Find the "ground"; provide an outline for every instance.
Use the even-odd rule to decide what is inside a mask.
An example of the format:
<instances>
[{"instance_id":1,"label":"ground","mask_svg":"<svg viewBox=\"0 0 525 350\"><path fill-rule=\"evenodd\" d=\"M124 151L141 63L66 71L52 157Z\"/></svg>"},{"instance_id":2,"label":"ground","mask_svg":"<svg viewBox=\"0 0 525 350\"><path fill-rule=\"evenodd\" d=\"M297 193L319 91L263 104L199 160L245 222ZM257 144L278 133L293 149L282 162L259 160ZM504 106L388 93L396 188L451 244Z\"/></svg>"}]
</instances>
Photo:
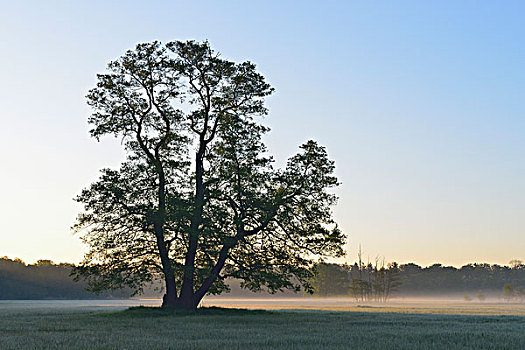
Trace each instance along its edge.
<instances>
[{"instance_id":1,"label":"ground","mask_svg":"<svg viewBox=\"0 0 525 350\"><path fill-rule=\"evenodd\" d=\"M205 309L195 314L181 314L149 308L138 308L114 311L87 307L27 307L22 304L14 305L4 302L0 306L0 349L235 349L516 349L525 348L525 317L520 316L417 314L412 313L316 311L306 310L284 311L257 311L218 309Z\"/></svg>"}]
</instances>

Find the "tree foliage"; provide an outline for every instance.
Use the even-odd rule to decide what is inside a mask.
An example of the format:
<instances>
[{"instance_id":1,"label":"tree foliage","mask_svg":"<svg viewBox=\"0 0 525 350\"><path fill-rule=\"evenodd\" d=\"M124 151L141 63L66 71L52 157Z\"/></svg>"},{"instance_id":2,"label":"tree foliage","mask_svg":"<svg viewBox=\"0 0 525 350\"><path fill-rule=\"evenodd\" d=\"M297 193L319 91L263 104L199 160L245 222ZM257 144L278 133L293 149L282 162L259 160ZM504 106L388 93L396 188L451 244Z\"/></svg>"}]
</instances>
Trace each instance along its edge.
<instances>
[{"instance_id":1,"label":"tree foliage","mask_svg":"<svg viewBox=\"0 0 525 350\"><path fill-rule=\"evenodd\" d=\"M349 271L348 266L344 266L322 262L316 264L313 269L314 275L312 279L312 284L315 295L323 297L334 296L342 296L348 294L349 286Z\"/></svg>"},{"instance_id":2,"label":"tree foliage","mask_svg":"<svg viewBox=\"0 0 525 350\"><path fill-rule=\"evenodd\" d=\"M94 291L127 287L139 292L145 284L159 278L164 279L166 287L164 305L194 309L206 293L219 293L227 289L224 279L230 277L241 279L243 287L256 291L265 287L271 292L303 287L308 289L312 259L319 256L341 256L344 236L333 220L330 207L336 203L336 196L329 190L339 184L334 174L334 166L325 149L314 141L304 143L297 154L289 159L284 169L277 169L262 140L268 129L259 119L268 113L263 100L274 91L251 62L236 63L221 58L207 43L175 41L163 45L158 42L140 44L108 65L108 73L98 75L97 85L87 94L88 104L94 109L88 123L93 127L90 132L97 140L108 134L122 139L127 156L119 170L103 169L100 179L84 190L77 198L85 207L74 227L82 236L89 249L82 264L76 270L77 278L86 278Z\"/></svg>"}]
</instances>

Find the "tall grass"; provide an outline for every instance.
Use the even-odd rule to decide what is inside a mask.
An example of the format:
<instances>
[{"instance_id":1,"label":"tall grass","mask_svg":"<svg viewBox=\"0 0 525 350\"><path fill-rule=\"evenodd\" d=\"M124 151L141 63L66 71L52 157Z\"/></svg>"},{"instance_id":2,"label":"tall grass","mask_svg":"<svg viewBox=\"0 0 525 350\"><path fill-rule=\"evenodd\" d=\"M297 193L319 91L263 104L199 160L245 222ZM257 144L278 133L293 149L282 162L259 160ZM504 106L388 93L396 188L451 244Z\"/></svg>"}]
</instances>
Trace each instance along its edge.
<instances>
[{"instance_id":1,"label":"tall grass","mask_svg":"<svg viewBox=\"0 0 525 350\"><path fill-rule=\"evenodd\" d=\"M298 312L277 312L211 309L205 309L196 313L167 312L159 309L135 308L126 311L108 312L44 310L36 311L29 309L11 310L3 315L0 309L0 349L251 349L516 349L525 348L525 318L514 316L467 316L341 312L302 311Z\"/></svg>"}]
</instances>

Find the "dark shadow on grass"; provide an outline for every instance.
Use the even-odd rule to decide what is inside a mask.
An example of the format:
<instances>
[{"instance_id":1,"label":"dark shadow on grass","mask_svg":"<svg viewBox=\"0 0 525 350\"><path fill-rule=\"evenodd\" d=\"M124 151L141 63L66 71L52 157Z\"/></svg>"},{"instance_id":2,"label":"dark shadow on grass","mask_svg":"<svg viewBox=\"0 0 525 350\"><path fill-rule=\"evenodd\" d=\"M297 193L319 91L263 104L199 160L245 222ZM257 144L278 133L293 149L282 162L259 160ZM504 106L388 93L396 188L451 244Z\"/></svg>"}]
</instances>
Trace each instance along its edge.
<instances>
[{"instance_id":1,"label":"dark shadow on grass","mask_svg":"<svg viewBox=\"0 0 525 350\"><path fill-rule=\"evenodd\" d=\"M274 312L263 310L255 310L232 308L210 307L202 307L195 310L183 310L171 308L141 306L137 306L121 311L109 314L108 316L139 317L149 317L198 316L238 316L261 315L269 315L274 314Z\"/></svg>"}]
</instances>

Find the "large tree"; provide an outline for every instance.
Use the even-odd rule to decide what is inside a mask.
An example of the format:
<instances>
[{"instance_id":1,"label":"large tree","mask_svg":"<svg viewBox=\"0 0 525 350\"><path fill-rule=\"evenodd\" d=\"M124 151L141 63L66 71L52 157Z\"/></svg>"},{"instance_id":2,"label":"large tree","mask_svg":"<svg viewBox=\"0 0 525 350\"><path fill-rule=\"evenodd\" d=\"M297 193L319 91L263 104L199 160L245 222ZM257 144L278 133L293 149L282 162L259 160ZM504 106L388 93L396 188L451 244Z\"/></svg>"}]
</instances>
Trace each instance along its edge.
<instances>
[{"instance_id":1,"label":"large tree","mask_svg":"<svg viewBox=\"0 0 525 350\"><path fill-rule=\"evenodd\" d=\"M85 208L74 226L90 249L76 272L78 278L86 278L94 291L127 287L139 292L145 284L162 277L165 283L164 306L194 309L207 293L219 293L228 289L225 278L241 278L243 287L256 291L264 287L271 292L287 289L311 288L308 284L313 259L322 256L341 256L344 237L333 220L330 208L337 200L330 189L337 185L333 161L329 160L325 149L312 140L302 144L299 153L289 159L285 169L276 170L261 137L269 130L259 120L267 113L263 99L274 91L250 62L235 63L221 58L206 42L176 41L163 45L158 42L140 44L109 64L107 74L98 74L98 83L86 96L93 112L89 119L91 135L97 139L107 134L122 139L127 155L119 170L103 169L100 179L81 192L77 199Z\"/></svg>"}]
</instances>

